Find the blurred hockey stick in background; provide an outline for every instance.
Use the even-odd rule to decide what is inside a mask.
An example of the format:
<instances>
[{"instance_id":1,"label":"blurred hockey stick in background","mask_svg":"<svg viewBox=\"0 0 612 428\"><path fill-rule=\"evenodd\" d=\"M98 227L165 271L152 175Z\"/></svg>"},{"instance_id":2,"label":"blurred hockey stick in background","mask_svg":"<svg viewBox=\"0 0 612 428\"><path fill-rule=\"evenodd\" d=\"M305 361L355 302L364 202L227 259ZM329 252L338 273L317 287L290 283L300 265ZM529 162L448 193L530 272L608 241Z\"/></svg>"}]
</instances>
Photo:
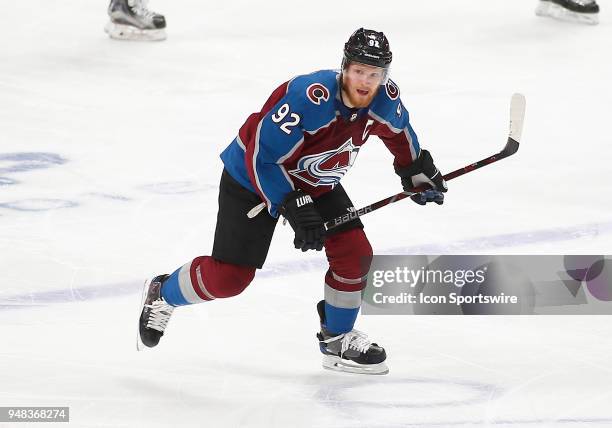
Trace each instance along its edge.
<instances>
[{"instance_id":1,"label":"blurred hockey stick in background","mask_svg":"<svg viewBox=\"0 0 612 428\"><path fill-rule=\"evenodd\" d=\"M507 142L503 150L491 156L444 175L446 181L450 180L508 157L512 155L518 151L523 127L526 101L522 94L516 93L511 97L510 112L510 129ZM346 223L356 218L361 217L378 209L411 196L428 189L428 185L424 184L409 190L401 192L347 214L338 217L325 223L325 228L329 230Z\"/></svg>"}]
</instances>

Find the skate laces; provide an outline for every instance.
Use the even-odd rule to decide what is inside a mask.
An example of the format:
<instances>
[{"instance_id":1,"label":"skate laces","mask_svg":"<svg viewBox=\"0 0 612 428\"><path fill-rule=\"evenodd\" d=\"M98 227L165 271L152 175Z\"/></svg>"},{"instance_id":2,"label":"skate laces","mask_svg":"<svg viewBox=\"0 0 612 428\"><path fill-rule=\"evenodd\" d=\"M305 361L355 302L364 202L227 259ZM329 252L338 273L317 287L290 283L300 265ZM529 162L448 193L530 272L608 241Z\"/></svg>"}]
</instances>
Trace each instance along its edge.
<instances>
[{"instance_id":1,"label":"skate laces","mask_svg":"<svg viewBox=\"0 0 612 428\"><path fill-rule=\"evenodd\" d=\"M147 8L148 0L128 0L128 3L131 7L135 14L145 19L152 20L156 13L152 11Z\"/></svg>"},{"instance_id":2,"label":"skate laces","mask_svg":"<svg viewBox=\"0 0 612 428\"><path fill-rule=\"evenodd\" d=\"M174 308L173 306L169 305L161 299L157 299L150 304L144 306L151 309L150 310L147 322L147 328L153 329L163 333L166 327L173 312Z\"/></svg>"},{"instance_id":3,"label":"skate laces","mask_svg":"<svg viewBox=\"0 0 612 428\"><path fill-rule=\"evenodd\" d=\"M371 346L371 342L368 338L366 334L360 331L354 329L349 332L323 341L325 343L329 343L341 339L341 356L349 349L353 349L361 353L366 353Z\"/></svg>"}]
</instances>

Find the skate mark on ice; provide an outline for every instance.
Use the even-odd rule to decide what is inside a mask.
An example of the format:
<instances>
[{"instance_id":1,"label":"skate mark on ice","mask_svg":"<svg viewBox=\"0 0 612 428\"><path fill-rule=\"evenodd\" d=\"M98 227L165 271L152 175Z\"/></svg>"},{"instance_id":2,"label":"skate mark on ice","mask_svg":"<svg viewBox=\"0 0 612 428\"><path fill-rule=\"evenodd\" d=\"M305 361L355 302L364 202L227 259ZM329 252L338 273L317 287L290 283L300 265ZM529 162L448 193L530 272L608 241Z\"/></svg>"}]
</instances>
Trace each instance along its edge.
<instances>
[{"instance_id":1,"label":"skate mark on ice","mask_svg":"<svg viewBox=\"0 0 612 428\"><path fill-rule=\"evenodd\" d=\"M106 199L128 202L128 201L132 201L132 198L130 198L126 196L115 194L111 194L99 192L92 192L84 194L84 196L91 196Z\"/></svg>"},{"instance_id":2,"label":"skate mark on ice","mask_svg":"<svg viewBox=\"0 0 612 428\"><path fill-rule=\"evenodd\" d=\"M491 236L487 236L442 244L427 244L418 246L406 247L397 247L386 250L378 254L450 254L463 252L512 247L532 244L568 241L576 239L587 238L591 238L611 233L612 231L612 222L607 222L603 223L592 223L568 227L564 227L497 235Z\"/></svg>"},{"instance_id":3,"label":"skate mark on ice","mask_svg":"<svg viewBox=\"0 0 612 428\"><path fill-rule=\"evenodd\" d=\"M323 385L317 392L316 399L323 404L335 408L342 408L352 412L354 407L369 409L400 408L407 408L416 409L450 407L478 404L490 400L492 396L503 393L500 388L492 384L467 381L426 378L393 378L380 381L373 381L369 379L362 381L353 381L330 385ZM459 397L429 400L425 398L420 398L424 395L435 396ZM396 387L393 393L388 393L390 388ZM354 400L353 396L363 396Z\"/></svg>"},{"instance_id":4,"label":"skate mark on ice","mask_svg":"<svg viewBox=\"0 0 612 428\"><path fill-rule=\"evenodd\" d=\"M28 212L36 212L56 210L56 209L71 208L78 206L78 203L70 200L54 199L35 198L31 199L26 199L14 201L0 203L0 208L10 209L15 211Z\"/></svg>"},{"instance_id":5,"label":"skate mark on ice","mask_svg":"<svg viewBox=\"0 0 612 428\"><path fill-rule=\"evenodd\" d=\"M35 306L43 306L51 304L68 303L89 301L106 298L112 298L120 296L132 294L142 287L142 282L138 283L134 282L119 283L104 285L93 287L68 288L68 289L34 292L18 295L4 297L0 297L0 310L25 308Z\"/></svg>"},{"instance_id":6,"label":"skate mark on ice","mask_svg":"<svg viewBox=\"0 0 612 428\"><path fill-rule=\"evenodd\" d=\"M56 166L65 164L69 161L56 153L42 152L16 152L14 153L0 153L0 175L8 174L12 175L18 173L36 170L46 169ZM4 202L0 203L0 208L10 209L15 211L32 212L46 211L64 208L71 208L79 205L77 203L69 200L40 198L33 198ZM19 184L18 180L5 176L0 176L0 186L6 186Z\"/></svg>"},{"instance_id":7,"label":"skate mark on ice","mask_svg":"<svg viewBox=\"0 0 612 428\"><path fill-rule=\"evenodd\" d=\"M195 193L217 189L218 186L208 184L204 184L190 181L177 181L175 182L165 182L153 183L140 186L139 189L150 193L166 195Z\"/></svg>"},{"instance_id":8,"label":"skate mark on ice","mask_svg":"<svg viewBox=\"0 0 612 428\"><path fill-rule=\"evenodd\" d=\"M447 412L456 407L482 406L501 398L504 393L503 389L493 384L470 381L424 378L392 378L380 380L352 380L335 383L321 385L314 397L322 405L343 415L344 420L351 421L351 426L358 427L383 426L388 427L436 427L461 426L552 426L582 424L587 425L608 424L612 422L612 418L600 417L568 418L513 419L439 420L429 420L422 422L414 422L415 414L410 411L426 410L433 411L438 410ZM393 416L385 417L385 411L392 412ZM398 409L406 417L398 416ZM373 419L368 419L368 415L373 415Z\"/></svg>"},{"instance_id":9,"label":"skate mark on ice","mask_svg":"<svg viewBox=\"0 0 612 428\"><path fill-rule=\"evenodd\" d=\"M0 186L7 186L12 185L17 183L17 181L9 178L7 177L0 177Z\"/></svg>"},{"instance_id":10,"label":"skate mark on ice","mask_svg":"<svg viewBox=\"0 0 612 428\"><path fill-rule=\"evenodd\" d=\"M58 154L45 152L17 152L13 153L0 153L0 175L7 174L12 174L40 169L46 169L55 166L65 164L67 160ZM17 184L20 182L10 177L0 176L0 186L4 186Z\"/></svg>"}]
</instances>

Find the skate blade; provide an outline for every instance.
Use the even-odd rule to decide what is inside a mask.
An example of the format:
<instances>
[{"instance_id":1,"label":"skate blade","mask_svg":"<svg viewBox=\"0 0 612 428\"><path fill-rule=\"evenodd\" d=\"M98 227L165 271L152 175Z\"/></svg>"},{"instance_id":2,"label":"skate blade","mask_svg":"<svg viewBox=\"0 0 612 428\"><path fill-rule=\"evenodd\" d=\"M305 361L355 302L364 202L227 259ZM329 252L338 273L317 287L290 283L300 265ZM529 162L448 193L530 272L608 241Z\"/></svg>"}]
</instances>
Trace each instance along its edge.
<instances>
[{"instance_id":1,"label":"skate blade","mask_svg":"<svg viewBox=\"0 0 612 428\"><path fill-rule=\"evenodd\" d=\"M149 348L142 342L140 335L140 317L142 313L146 299L148 293L149 285L153 279L153 278L144 281L142 296L138 314L137 331L137 341L136 345L137 351L141 351Z\"/></svg>"},{"instance_id":2,"label":"skate blade","mask_svg":"<svg viewBox=\"0 0 612 428\"><path fill-rule=\"evenodd\" d=\"M323 368L334 371L358 374L377 375L385 375L389 373L389 369L385 361L379 364L363 365L346 360L336 356L324 355L322 364Z\"/></svg>"},{"instance_id":3,"label":"skate blade","mask_svg":"<svg viewBox=\"0 0 612 428\"><path fill-rule=\"evenodd\" d=\"M114 22L108 22L103 30L113 39L120 40L145 41L164 41L167 37L165 29L147 30L142 30L132 26L113 23Z\"/></svg>"},{"instance_id":4,"label":"skate blade","mask_svg":"<svg viewBox=\"0 0 612 428\"><path fill-rule=\"evenodd\" d=\"M536 9L536 16L547 17L563 21L583 23L591 25L597 25L599 22L599 18L598 14L586 14L574 12L566 9L556 4L550 2L540 1Z\"/></svg>"}]
</instances>

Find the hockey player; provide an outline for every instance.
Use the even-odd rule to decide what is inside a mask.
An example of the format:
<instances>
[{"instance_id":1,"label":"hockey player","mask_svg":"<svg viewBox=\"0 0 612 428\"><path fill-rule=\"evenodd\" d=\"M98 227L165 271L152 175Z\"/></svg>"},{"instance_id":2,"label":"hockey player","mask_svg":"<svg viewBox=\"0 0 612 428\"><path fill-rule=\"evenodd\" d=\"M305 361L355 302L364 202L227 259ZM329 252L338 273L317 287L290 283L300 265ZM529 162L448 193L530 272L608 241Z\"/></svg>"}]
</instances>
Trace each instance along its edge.
<instances>
[{"instance_id":1,"label":"hockey player","mask_svg":"<svg viewBox=\"0 0 612 428\"><path fill-rule=\"evenodd\" d=\"M581 22L594 25L599 23L599 7L595 0L539 0L535 15L551 17L556 19Z\"/></svg>"},{"instance_id":2,"label":"hockey player","mask_svg":"<svg viewBox=\"0 0 612 428\"><path fill-rule=\"evenodd\" d=\"M385 350L353 327L358 314L372 251L359 217L327 232L323 222L353 211L354 206L339 181L355 161L361 147L371 135L378 136L394 156L394 168L406 190L426 181L432 188L412 197L417 204L443 203L446 184L427 150L422 149L410 124L408 112L402 103L398 86L388 78L392 56L387 39L383 33L361 28L352 34L345 45L341 71L325 70L298 76L276 88L259 112L250 115L232 142L221 155L225 167L220 180L219 207L212 255L195 258L169 275L157 276L144 286L138 338L139 348L157 346L175 307L235 296L247 287L264 263L279 214L287 220L295 232L294 246L303 251L325 249L329 266L324 278L324 299L317 304L321 328L318 337L324 367L335 370L374 374L387 373Z\"/></svg>"},{"instance_id":3,"label":"hockey player","mask_svg":"<svg viewBox=\"0 0 612 428\"><path fill-rule=\"evenodd\" d=\"M108 9L109 21L105 27L105 31L111 38L125 40L137 40L158 41L166 39L165 29L166 25L165 17L148 9L147 6L147 0L111 0Z\"/></svg>"}]
</instances>

